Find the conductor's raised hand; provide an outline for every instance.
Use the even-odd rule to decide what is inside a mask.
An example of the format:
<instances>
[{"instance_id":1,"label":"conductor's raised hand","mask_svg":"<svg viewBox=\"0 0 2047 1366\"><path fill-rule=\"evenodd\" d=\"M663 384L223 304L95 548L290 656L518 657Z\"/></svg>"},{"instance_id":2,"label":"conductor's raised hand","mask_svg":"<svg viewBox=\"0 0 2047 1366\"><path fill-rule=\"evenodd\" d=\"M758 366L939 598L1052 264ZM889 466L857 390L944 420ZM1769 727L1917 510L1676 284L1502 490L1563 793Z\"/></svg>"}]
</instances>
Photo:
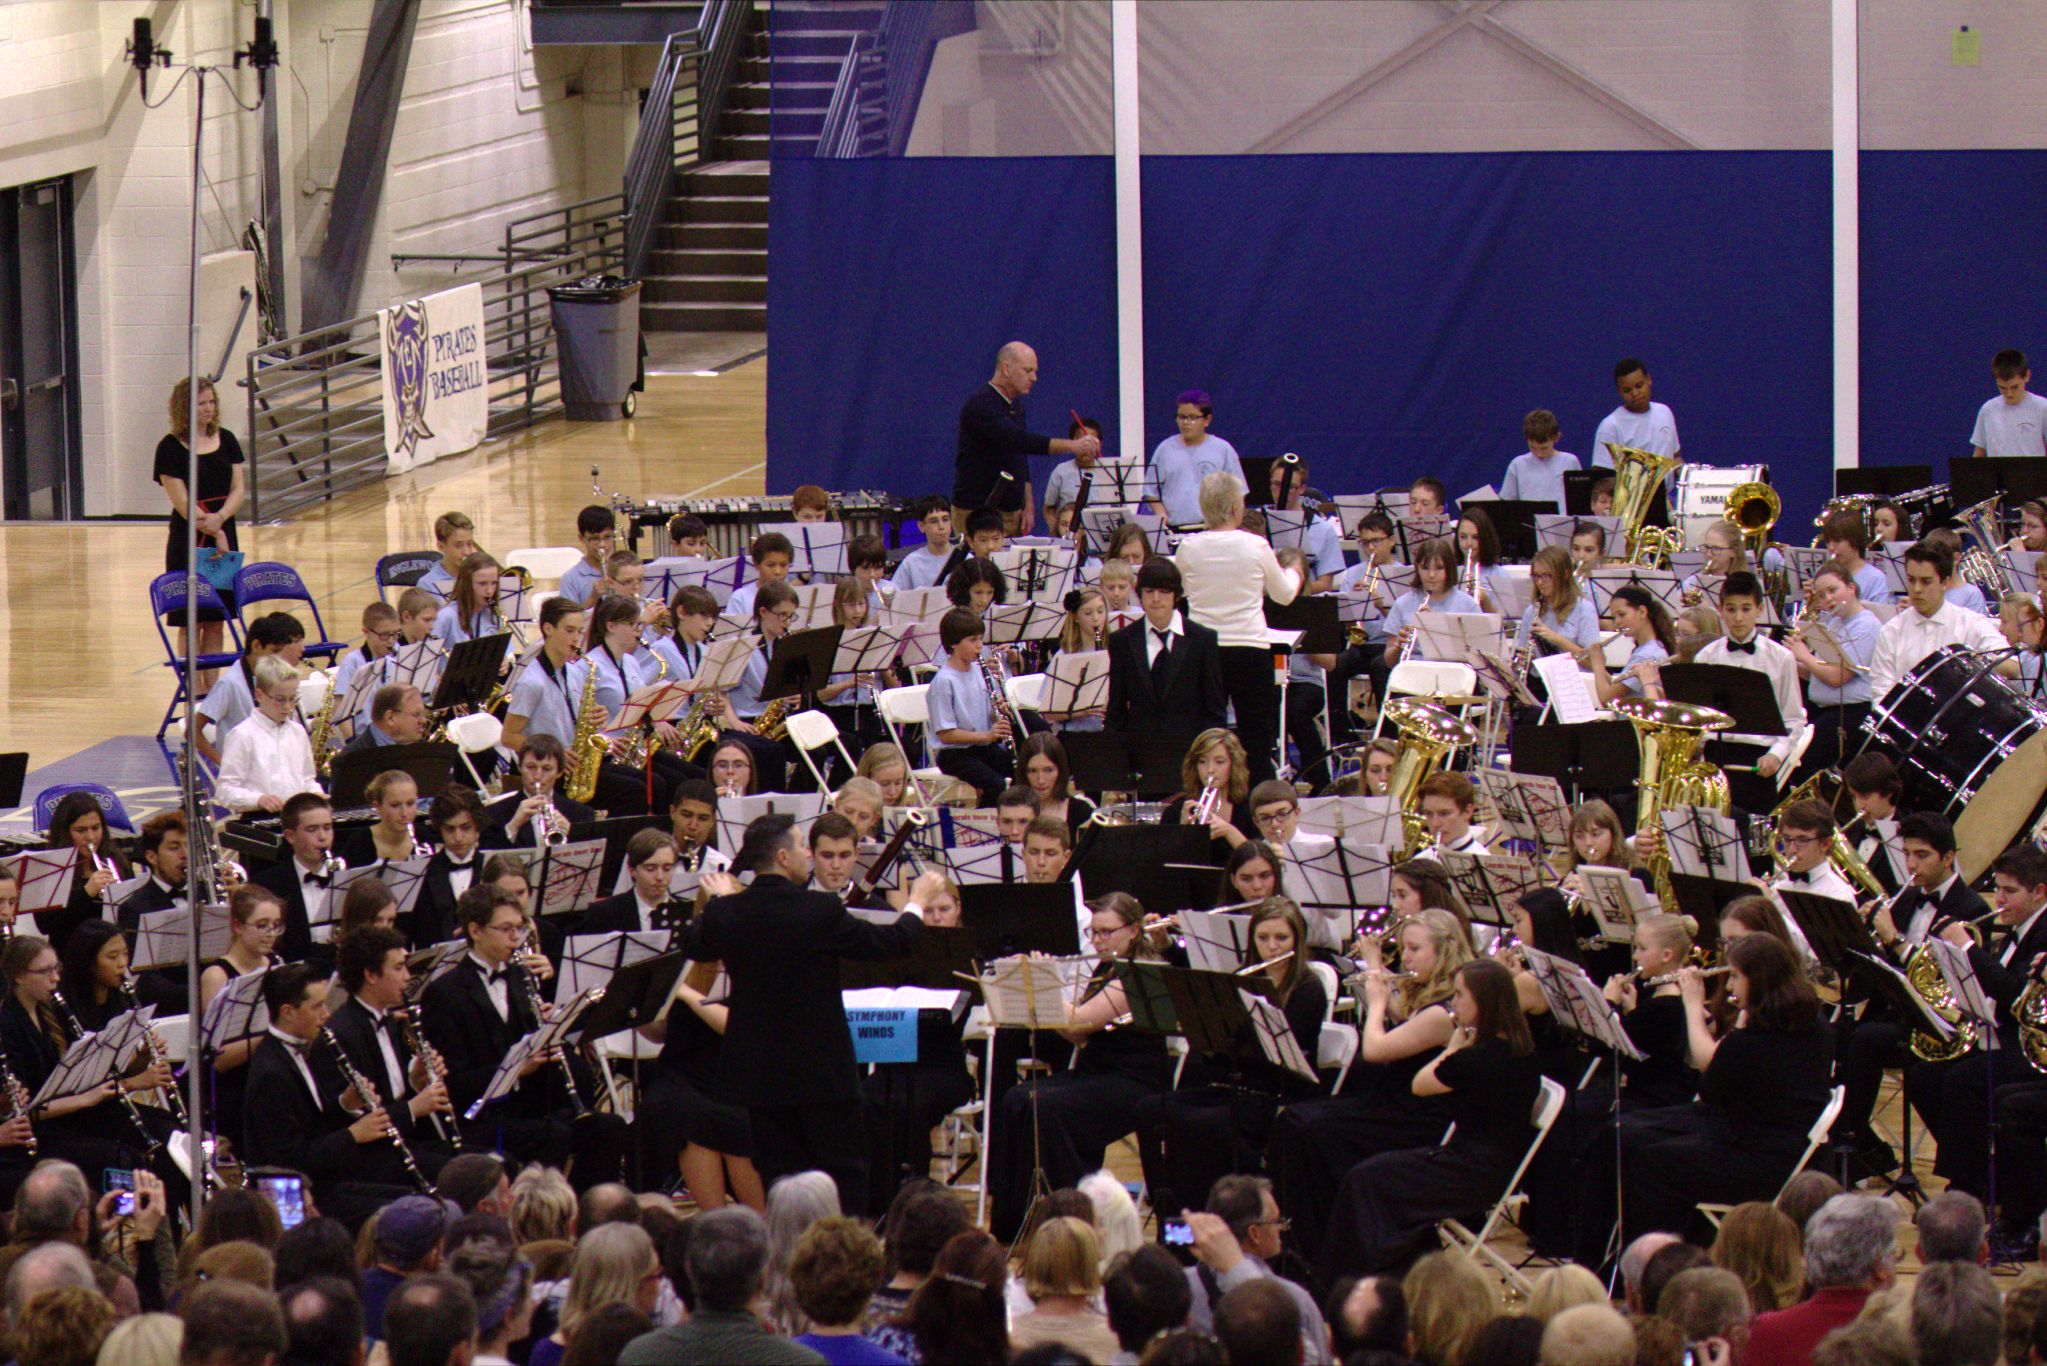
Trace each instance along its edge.
<instances>
[{"instance_id":1,"label":"conductor's raised hand","mask_svg":"<svg viewBox=\"0 0 2047 1366\"><path fill-rule=\"evenodd\" d=\"M722 871L712 871L702 875L699 886L713 897L724 897L738 894L742 889L738 879L728 872Z\"/></svg>"}]
</instances>

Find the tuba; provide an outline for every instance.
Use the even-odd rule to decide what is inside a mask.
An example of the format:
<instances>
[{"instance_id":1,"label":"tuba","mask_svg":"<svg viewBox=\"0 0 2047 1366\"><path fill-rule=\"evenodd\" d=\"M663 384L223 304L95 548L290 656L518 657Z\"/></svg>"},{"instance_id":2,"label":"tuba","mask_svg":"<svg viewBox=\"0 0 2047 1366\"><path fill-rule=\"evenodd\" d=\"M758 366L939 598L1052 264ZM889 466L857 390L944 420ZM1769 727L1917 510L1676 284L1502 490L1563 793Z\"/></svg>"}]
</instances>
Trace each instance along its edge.
<instances>
[{"instance_id":1,"label":"tuba","mask_svg":"<svg viewBox=\"0 0 2047 1366\"><path fill-rule=\"evenodd\" d=\"M599 730L596 702L597 672L594 660L589 660L576 718L575 730L568 750L567 771L563 776L563 787L569 799L587 804L595 794L600 766L608 748Z\"/></svg>"},{"instance_id":2,"label":"tuba","mask_svg":"<svg viewBox=\"0 0 2047 1366\"><path fill-rule=\"evenodd\" d=\"M1958 578L1979 588L1989 599L1993 609L2006 594L2014 591L2011 576L2000 557L2005 541L2000 495L1993 495L1956 513L1957 520L1970 531L1977 544L1961 552L1956 558L1955 567Z\"/></svg>"},{"instance_id":3,"label":"tuba","mask_svg":"<svg viewBox=\"0 0 2047 1366\"><path fill-rule=\"evenodd\" d=\"M1655 851L1645 860L1653 873L1658 896L1667 907L1679 904L1670 880L1671 862L1667 843L1662 837L1660 814L1663 809L1678 806L1705 806L1724 813L1732 811L1728 780L1718 767L1698 757L1706 734L1733 726L1733 718L1715 709L1672 701L1629 697L1615 700L1610 708L1634 724L1641 755L1637 830L1656 830Z\"/></svg>"},{"instance_id":4,"label":"tuba","mask_svg":"<svg viewBox=\"0 0 2047 1366\"><path fill-rule=\"evenodd\" d=\"M1429 841L1419 808L1421 786L1455 750L1478 744L1479 734L1473 726L1430 702L1403 698L1388 704L1383 713L1400 733L1402 743L1388 791L1398 802L1406 844L1402 857L1410 857Z\"/></svg>"},{"instance_id":5,"label":"tuba","mask_svg":"<svg viewBox=\"0 0 2047 1366\"><path fill-rule=\"evenodd\" d=\"M1739 530L1750 558L1758 562L1768 546L1770 533L1781 516L1782 507L1779 495L1767 484L1757 480L1738 485L1729 492L1723 510L1723 518Z\"/></svg>"},{"instance_id":6,"label":"tuba","mask_svg":"<svg viewBox=\"0 0 2047 1366\"><path fill-rule=\"evenodd\" d=\"M1645 523L1656 494L1668 475L1685 464L1679 457L1664 457L1644 450L1608 443L1615 470L1614 514L1620 520L1627 563L1652 567L1668 561L1670 554L1683 549L1683 534L1675 528L1647 527Z\"/></svg>"}]
</instances>

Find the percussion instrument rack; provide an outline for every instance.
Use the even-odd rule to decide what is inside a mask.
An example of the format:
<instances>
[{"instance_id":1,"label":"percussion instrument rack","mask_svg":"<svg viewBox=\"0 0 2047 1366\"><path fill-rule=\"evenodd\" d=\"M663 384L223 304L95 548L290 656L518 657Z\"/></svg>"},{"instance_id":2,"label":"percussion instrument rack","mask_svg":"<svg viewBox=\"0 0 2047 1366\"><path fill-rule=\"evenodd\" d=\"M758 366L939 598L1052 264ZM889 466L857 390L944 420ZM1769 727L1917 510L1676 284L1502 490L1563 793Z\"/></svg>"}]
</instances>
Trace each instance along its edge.
<instances>
[{"instance_id":1,"label":"percussion instrument rack","mask_svg":"<svg viewBox=\"0 0 2047 1366\"><path fill-rule=\"evenodd\" d=\"M794 520L788 495L760 495L705 499L691 499L655 497L639 500L615 500L615 507L628 521L628 548L648 559L669 555L668 521L681 513L692 513L705 523L712 555L718 557L744 554L763 525ZM847 527L849 538L867 534L879 535L891 548L899 542L901 519L906 515L907 503L890 493L872 490L859 490L832 496L833 507L839 521ZM650 534L650 543L644 550L640 543L643 528Z\"/></svg>"}]
</instances>

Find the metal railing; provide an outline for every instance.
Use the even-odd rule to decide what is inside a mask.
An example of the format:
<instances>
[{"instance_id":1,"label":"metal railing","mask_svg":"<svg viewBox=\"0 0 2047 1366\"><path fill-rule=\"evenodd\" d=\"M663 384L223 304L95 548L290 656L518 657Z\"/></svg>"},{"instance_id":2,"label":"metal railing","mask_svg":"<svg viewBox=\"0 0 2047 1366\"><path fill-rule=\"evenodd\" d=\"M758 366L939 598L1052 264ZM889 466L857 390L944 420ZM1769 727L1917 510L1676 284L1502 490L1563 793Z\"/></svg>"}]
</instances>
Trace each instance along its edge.
<instances>
[{"instance_id":1,"label":"metal railing","mask_svg":"<svg viewBox=\"0 0 2047 1366\"><path fill-rule=\"evenodd\" d=\"M408 261L495 261L501 269L482 280L489 403L488 437L523 429L561 411L547 287L592 273L640 273L665 215L678 173L707 158L753 16L753 0L708 0L695 33L671 35L641 115L623 189L510 221L498 253L393 257ZM251 521L276 520L387 474L389 463L384 441L380 317L375 311L250 351L245 381L251 404L249 475Z\"/></svg>"},{"instance_id":2,"label":"metal railing","mask_svg":"<svg viewBox=\"0 0 2047 1366\"><path fill-rule=\"evenodd\" d=\"M837 158L904 154L937 42L975 28L973 0L889 0L875 32L856 36L840 69L814 155ZM879 109L879 124L867 116Z\"/></svg>"},{"instance_id":3,"label":"metal railing","mask_svg":"<svg viewBox=\"0 0 2047 1366\"><path fill-rule=\"evenodd\" d=\"M814 153L824 158L854 158L877 153L881 148L862 137L871 96L882 87L883 59L876 34L862 33L854 35L839 71Z\"/></svg>"}]
</instances>

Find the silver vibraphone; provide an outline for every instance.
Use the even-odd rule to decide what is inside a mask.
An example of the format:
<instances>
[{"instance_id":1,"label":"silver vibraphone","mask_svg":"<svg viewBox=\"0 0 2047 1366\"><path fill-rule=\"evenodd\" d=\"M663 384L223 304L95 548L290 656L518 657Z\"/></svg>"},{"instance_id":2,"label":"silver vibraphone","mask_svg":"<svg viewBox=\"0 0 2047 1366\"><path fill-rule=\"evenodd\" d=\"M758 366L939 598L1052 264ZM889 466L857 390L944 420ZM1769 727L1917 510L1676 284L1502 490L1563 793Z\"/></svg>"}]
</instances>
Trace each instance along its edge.
<instances>
[{"instance_id":1,"label":"silver vibraphone","mask_svg":"<svg viewBox=\"0 0 2047 1366\"><path fill-rule=\"evenodd\" d=\"M763 525L793 520L790 497L761 495L723 498L692 499L656 497L619 503L618 508L629 520L629 547L646 559L669 555L668 521L679 514L692 513L705 523L714 556L744 554ZM833 496L833 505L837 518L848 527L849 537L875 533L888 543L905 505L892 494L868 489ZM648 533L648 544L641 545L642 532Z\"/></svg>"}]
</instances>

